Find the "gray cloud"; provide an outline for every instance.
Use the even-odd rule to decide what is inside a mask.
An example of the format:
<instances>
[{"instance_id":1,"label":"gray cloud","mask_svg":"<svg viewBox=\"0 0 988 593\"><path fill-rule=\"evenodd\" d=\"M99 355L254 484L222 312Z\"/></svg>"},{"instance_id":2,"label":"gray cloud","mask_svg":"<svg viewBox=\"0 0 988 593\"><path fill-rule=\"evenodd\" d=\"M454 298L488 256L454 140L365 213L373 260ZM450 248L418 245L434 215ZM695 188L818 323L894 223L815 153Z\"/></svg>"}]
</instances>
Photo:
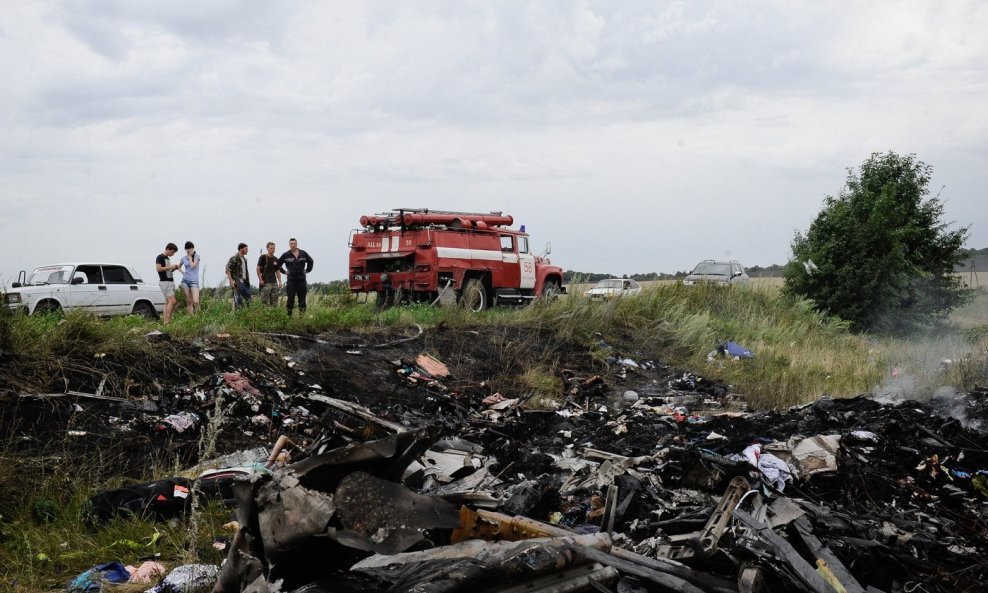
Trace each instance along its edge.
<instances>
[{"instance_id":1,"label":"gray cloud","mask_svg":"<svg viewBox=\"0 0 988 593\"><path fill-rule=\"evenodd\" d=\"M972 247L988 244L979 190L985 185L985 96L988 11L980 2L844 5L827 3L615 2L464 3L460 2L217 2L201 3L115 2L8 5L0 29L0 73L6 86L0 102L0 225L7 254L0 279L42 263L82 256L123 260L150 274L148 263L167 240L195 240L217 280L221 261L241 239L255 245L296 234L319 261L316 277L327 280L345 275L346 237L360 215L397 206L508 211L527 224L537 242L552 241L555 260L566 268L623 273L685 269L701 258L731 255L752 264L784 263L794 228L806 228L826 195L839 192L847 171L875 151L913 152L935 167L934 185L946 185L947 218L973 226Z\"/></svg>"}]
</instances>

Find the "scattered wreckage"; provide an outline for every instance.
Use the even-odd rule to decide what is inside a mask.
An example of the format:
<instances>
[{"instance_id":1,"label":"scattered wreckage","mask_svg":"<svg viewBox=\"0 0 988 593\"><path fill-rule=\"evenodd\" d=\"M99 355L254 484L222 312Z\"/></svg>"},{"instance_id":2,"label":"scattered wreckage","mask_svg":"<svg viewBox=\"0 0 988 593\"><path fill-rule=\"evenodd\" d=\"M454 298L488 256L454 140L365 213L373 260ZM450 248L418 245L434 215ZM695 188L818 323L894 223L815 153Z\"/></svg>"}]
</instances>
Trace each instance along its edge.
<instances>
[{"instance_id":1,"label":"scattered wreckage","mask_svg":"<svg viewBox=\"0 0 988 593\"><path fill-rule=\"evenodd\" d=\"M236 509L236 532L215 578L215 591L312 593L346 591L441 592L685 591L695 593L988 591L988 444L988 390L921 402L881 403L867 397L828 399L785 411L749 412L727 387L614 352L606 369L560 371L565 392L557 410L527 409L524 398L455 389L458 369L406 343L402 352L385 351L373 363L402 395L362 405L326 394L305 380L262 383L260 373L221 374L190 391L187 410L208 410L221 395L246 427L260 410L305 408L298 421L263 427L274 447L249 450L198 464L193 472L160 485L154 494L114 506L115 492L96 494L93 504L104 512L148 512L157 516L181 514L194 496L225 500ZM164 491L179 499L163 513L151 501ZM180 440L190 435L166 424L162 431Z\"/></svg>"},{"instance_id":2,"label":"scattered wreckage","mask_svg":"<svg viewBox=\"0 0 988 593\"><path fill-rule=\"evenodd\" d=\"M827 400L783 414L717 415L702 423L670 422L645 404L625 409L622 415L640 431L661 435L652 451L608 444L634 456L589 447L612 422L598 408L567 417L523 410L497 427L465 422L463 431L475 440L443 438L431 428L403 430L378 438L317 451L274 472L234 483L240 530L219 577L221 591L692 591L730 592L765 591L844 591L985 590L986 486L985 455L986 437L913 401L891 407L862 399ZM515 461L504 467L482 446L516 438L535 427L559 437L527 440L521 447L552 460L539 468ZM755 437L809 428L826 434L780 440ZM988 393L969 394L970 405L983 412ZM393 425L372 423L365 430L379 434L392 431ZM757 443L729 454L751 439Z\"/></svg>"}]
</instances>

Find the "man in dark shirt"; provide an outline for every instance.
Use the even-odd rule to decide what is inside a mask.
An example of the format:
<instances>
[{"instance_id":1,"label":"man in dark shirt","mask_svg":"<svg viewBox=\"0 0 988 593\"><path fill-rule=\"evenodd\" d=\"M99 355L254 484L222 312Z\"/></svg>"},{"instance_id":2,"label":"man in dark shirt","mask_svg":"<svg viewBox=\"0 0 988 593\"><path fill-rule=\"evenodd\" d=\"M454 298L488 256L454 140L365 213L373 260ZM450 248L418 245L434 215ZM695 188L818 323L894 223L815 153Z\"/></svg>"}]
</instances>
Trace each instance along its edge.
<instances>
[{"instance_id":1,"label":"man in dark shirt","mask_svg":"<svg viewBox=\"0 0 988 593\"><path fill-rule=\"evenodd\" d=\"M163 319L163 324L168 325L171 321L173 312L176 307L177 301L175 294L175 287L173 279L173 271L179 268L181 264L172 264L169 258L176 253L178 248L174 243L168 243L165 248L164 252L156 257L156 268L159 278L159 285L165 299L165 303Z\"/></svg>"},{"instance_id":2,"label":"man in dark shirt","mask_svg":"<svg viewBox=\"0 0 988 593\"><path fill-rule=\"evenodd\" d=\"M238 250L228 261L226 265L226 274L229 283L233 291L233 303L234 311L249 304L251 299L249 279L249 270L246 258L248 247L245 243L238 244Z\"/></svg>"},{"instance_id":3,"label":"man in dark shirt","mask_svg":"<svg viewBox=\"0 0 988 593\"><path fill-rule=\"evenodd\" d=\"M287 301L287 310L290 317L295 305L296 296L298 300L298 306L300 313L304 314L306 309L307 282L305 277L313 269L313 261L307 252L298 248L296 239L292 237L289 241L290 250L282 254L278 261L279 269L283 267L287 269L286 273L287 277L286 285Z\"/></svg>"},{"instance_id":4,"label":"man in dark shirt","mask_svg":"<svg viewBox=\"0 0 988 593\"><path fill-rule=\"evenodd\" d=\"M275 242L268 242L266 246L266 253L262 254L258 260L256 270L259 281L260 297L263 304L273 306L277 305L280 289L282 285L282 275L279 267L278 258L274 255L275 251Z\"/></svg>"}]
</instances>

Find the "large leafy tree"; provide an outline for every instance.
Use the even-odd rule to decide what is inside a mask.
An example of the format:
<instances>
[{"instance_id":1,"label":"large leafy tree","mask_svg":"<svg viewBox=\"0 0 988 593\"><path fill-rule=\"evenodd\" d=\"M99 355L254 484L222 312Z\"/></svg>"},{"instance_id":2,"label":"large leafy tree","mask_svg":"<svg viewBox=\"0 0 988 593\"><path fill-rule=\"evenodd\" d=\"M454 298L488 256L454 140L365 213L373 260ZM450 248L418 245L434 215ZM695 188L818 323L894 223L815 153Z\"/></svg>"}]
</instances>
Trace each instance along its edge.
<instances>
[{"instance_id":1,"label":"large leafy tree","mask_svg":"<svg viewBox=\"0 0 988 593\"><path fill-rule=\"evenodd\" d=\"M953 273L955 265L964 257L960 250L969 233L968 227L950 230L951 223L942 222L943 205L938 196L929 196L928 185L933 168L911 155L903 156L890 152L885 154L874 153L856 170L850 169L845 186L838 197L827 196L823 208L804 235L797 232L792 243L793 256L784 273L786 293L811 299L817 308L850 321L855 329L900 334L942 322L952 309L966 301L970 294Z\"/></svg>"}]
</instances>

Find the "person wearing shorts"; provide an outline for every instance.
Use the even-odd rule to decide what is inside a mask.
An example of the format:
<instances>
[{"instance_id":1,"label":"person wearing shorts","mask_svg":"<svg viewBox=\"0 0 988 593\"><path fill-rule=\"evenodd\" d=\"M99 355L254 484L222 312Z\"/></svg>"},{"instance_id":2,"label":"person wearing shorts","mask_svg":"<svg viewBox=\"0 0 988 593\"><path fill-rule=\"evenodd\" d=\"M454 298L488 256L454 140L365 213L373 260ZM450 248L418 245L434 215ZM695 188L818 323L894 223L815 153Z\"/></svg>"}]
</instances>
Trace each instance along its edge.
<instances>
[{"instance_id":1,"label":"person wearing shorts","mask_svg":"<svg viewBox=\"0 0 988 593\"><path fill-rule=\"evenodd\" d=\"M163 253L158 255L156 259L156 268L159 278L159 286L165 298L165 303L163 319L163 323L166 325L170 324L173 312L177 304L173 274L174 270L178 270L181 264L171 264L170 257L174 255L178 249L176 245L170 242L166 246Z\"/></svg>"},{"instance_id":2,"label":"person wearing shorts","mask_svg":"<svg viewBox=\"0 0 988 593\"><path fill-rule=\"evenodd\" d=\"M199 265L200 259L195 250L195 246L190 240L185 243L186 255L181 258L180 263L183 273L182 279L180 285L185 296L188 311L191 315L199 310L200 306Z\"/></svg>"}]
</instances>

